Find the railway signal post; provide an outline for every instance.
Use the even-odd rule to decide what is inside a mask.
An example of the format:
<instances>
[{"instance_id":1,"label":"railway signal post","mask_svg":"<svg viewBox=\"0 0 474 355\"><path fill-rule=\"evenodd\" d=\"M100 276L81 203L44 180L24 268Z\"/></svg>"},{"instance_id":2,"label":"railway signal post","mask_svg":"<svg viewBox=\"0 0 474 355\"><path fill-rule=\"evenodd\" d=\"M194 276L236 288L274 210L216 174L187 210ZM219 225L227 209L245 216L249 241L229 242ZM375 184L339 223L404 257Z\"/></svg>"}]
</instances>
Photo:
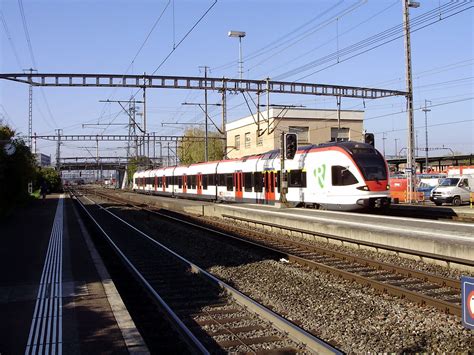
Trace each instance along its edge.
<instances>
[{"instance_id":1,"label":"railway signal post","mask_svg":"<svg viewBox=\"0 0 474 355\"><path fill-rule=\"evenodd\" d=\"M288 133L282 132L281 137L280 162L280 202L282 206L287 206L288 202L286 196L288 189L288 182L287 173L285 167L285 159L293 159L296 153L297 149L297 135L294 133Z\"/></svg>"}]
</instances>

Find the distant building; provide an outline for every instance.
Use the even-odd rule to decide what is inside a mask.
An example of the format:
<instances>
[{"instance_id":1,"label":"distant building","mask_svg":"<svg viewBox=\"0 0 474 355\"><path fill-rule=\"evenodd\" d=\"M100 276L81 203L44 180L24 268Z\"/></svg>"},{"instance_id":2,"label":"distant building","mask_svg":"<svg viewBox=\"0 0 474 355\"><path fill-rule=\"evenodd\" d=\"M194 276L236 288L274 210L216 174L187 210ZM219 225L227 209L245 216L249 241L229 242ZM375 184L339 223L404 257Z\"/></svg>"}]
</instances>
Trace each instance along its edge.
<instances>
[{"instance_id":1,"label":"distant building","mask_svg":"<svg viewBox=\"0 0 474 355\"><path fill-rule=\"evenodd\" d=\"M51 157L42 153L36 153L36 158L37 164L41 167L47 167L51 166Z\"/></svg>"},{"instance_id":2,"label":"distant building","mask_svg":"<svg viewBox=\"0 0 474 355\"><path fill-rule=\"evenodd\" d=\"M364 141L363 128L364 111L340 110L340 118L338 122L338 110L332 110L293 108L271 108L268 115L266 110L260 112L260 121L255 114L226 124L227 144L227 157L232 158L237 158L248 155L261 153L280 148L280 137L282 132L289 133L298 133L298 145L317 144L332 141Z\"/></svg>"}]
</instances>

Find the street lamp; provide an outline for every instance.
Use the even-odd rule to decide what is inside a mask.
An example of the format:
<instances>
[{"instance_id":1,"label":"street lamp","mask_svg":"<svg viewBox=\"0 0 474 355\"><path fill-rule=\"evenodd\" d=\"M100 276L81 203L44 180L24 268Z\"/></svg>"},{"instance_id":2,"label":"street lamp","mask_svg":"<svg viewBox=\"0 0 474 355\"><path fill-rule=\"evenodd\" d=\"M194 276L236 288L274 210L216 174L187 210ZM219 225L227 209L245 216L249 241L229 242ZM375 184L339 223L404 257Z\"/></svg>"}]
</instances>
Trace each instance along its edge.
<instances>
[{"instance_id":1,"label":"street lamp","mask_svg":"<svg viewBox=\"0 0 474 355\"><path fill-rule=\"evenodd\" d=\"M231 37L235 37L239 38L239 75L241 80L243 76L243 70L242 51L242 47L241 42L242 38L246 36L246 32L240 31L232 31L232 30L228 32L228 36Z\"/></svg>"}]
</instances>

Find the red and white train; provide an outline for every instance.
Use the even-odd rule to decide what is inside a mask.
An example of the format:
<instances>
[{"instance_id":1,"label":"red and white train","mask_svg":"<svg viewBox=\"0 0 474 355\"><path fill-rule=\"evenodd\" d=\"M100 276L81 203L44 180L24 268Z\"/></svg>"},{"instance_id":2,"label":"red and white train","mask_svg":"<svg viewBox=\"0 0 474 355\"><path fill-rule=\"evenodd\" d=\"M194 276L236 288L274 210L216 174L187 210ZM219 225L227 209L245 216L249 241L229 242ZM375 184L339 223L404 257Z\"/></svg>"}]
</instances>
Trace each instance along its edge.
<instances>
[{"instance_id":1,"label":"red and white train","mask_svg":"<svg viewBox=\"0 0 474 355\"><path fill-rule=\"evenodd\" d=\"M287 173L288 187L286 198L293 205L312 205L319 208L338 210L355 210L367 208L381 208L390 205L390 200L387 163L381 154L371 145L358 142L337 142L299 147L294 159L285 161L285 169ZM249 156L238 159L218 161L140 171L136 172L133 177L133 187L135 191L159 195L197 199L268 204L273 204L280 199L280 156L279 149L262 154Z\"/></svg>"}]
</instances>

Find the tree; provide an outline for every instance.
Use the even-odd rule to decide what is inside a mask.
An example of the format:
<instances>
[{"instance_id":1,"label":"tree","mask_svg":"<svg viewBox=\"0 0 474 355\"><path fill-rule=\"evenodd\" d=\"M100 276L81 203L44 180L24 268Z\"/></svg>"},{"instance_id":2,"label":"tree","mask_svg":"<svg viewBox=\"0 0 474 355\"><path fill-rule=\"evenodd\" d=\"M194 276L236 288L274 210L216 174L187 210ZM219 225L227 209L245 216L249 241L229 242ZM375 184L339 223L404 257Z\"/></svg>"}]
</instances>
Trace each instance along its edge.
<instances>
[{"instance_id":1,"label":"tree","mask_svg":"<svg viewBox=\"0 0 474 355\"><path fill-rule=\"evenodd\" d=\"M50 192L59 192L61 189L61 178L59 172L55 169L51 167L44 168L40 167L37 167L36 174L35 184L35 188L40 188L43 181L46 182L47 187Z\"/></svg>"},{"instance_id":2,"label":"tree","mask_svg":"<svg viewBox=\"0 0 474 355\"><path fill-rule=\"evenodd\" d=\"M135 157L130 159L127 167L127 178L128 184L132 183L133 176L136 171L139 170L145 169L151 166L152 165L152 161L147 157L143 156L138 156L140 157Z\"/></svg>"},{"instance_id":3,"label":"tree","mask_svg":"<svg viewBox=\"0 0 474 355\"><path fill-rule=\"evenodd\" d=\"M36 165L34 156L23 140L15 137L15 131L5 125L0 125L0 213L0 217L5 216L13 207L17 203L28 198L28 183L34 180L35 174L35 167ZM15 148L15 152L9 156L5 151L3 147L10 142Z\"/></svg>"},{"instance_id":4,"label":"tree","mask_svg":"<svg viewBox=\"0 0 474 355\"><path fill-rule=\"evenodd\" d=\"M180 144L178 148L178 154L181 164L187 165L194 163L203 162L205 157L205 144L204 139L200 140L188 140L184 139ZM207 137L212 138L208 140L208 157L209 161L219 160L223 159L224 141L220 139L212 139L215 138L221 138L220 134L216 132L209 132ZM202 129L196 128L192 128L185 131L184 137L204 137L205 133Z\"/></svg>"}]
</instances>

